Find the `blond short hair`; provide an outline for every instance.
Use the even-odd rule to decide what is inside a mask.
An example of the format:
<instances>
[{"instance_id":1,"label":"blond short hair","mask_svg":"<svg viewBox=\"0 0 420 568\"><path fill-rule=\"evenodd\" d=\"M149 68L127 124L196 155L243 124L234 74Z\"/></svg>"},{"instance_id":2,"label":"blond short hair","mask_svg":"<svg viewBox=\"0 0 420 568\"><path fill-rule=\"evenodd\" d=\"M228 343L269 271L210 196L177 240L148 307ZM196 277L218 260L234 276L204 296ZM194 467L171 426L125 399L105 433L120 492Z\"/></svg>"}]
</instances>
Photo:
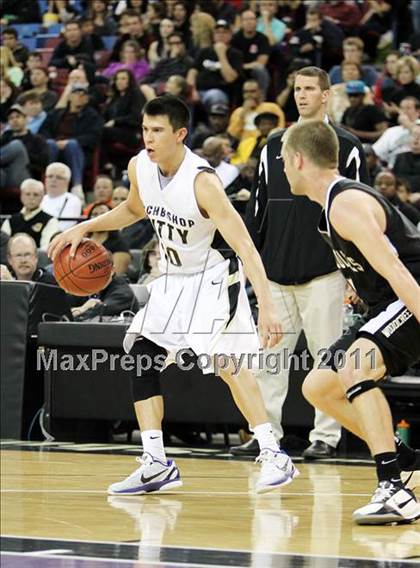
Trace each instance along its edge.
<instances>
[{"instance_id":1,"label":"blond short hair","mask_svg":"<svg viewBox=\"0 0 420 568\"><path fill-rule=\"evenodd\" d=\"M286 151L292 151L299 152L308 158L312 163L321 168L336 169L338 165L339 144L337 136L335 132L331 126L322 121L316 120L310 120L298 123L289 128L283 138L283 146Z\"/></svg>"}]
</instances>

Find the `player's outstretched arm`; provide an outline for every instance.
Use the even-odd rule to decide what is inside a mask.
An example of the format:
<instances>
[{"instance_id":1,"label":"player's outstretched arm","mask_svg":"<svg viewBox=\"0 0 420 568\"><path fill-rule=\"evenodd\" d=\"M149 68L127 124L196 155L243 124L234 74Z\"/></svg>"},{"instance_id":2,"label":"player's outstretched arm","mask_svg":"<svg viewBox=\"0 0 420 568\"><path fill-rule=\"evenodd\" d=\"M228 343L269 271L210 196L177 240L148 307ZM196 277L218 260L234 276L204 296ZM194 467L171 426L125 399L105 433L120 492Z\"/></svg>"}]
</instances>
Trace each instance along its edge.
<instances>
[{"instance_id":1,"label":"player's outstretched arm","mask_svg":"<svg viewBox=\"0 0 420 568\"><path fill-rule=\"evenodd\" d=\"M386 218L384 210L375 198L359 191L349 190L335 197L330 212L330 221L335 230L345 239L353 242L370 264L381 276L387 280L397 296L420 322L420 286L400 260L390 242L385 235L386 225Z\"/></svg>"},{"instance_id":2,"label":"player's outstretched arm","mask_svg":"<svg viewBox=\"0 0 420 568\"><path fill-rule=\"evenodd\" d=\"M146 216L145 210L142 202L140 198L136 181L135 168L136 157L129 161L128 172L130 183L130 191L127 200L110 211L90 220L81 223L71 228L54 238L48 248L48 255L54 260L55 256L66 246L70 243L71 247L70 255L74 256L78 246L83 238L89 233L99 231L106 231L117 230L133 224Z\"/></svg>"},{"instance_id":3,"label":"player's outstretched arm","mask_svg":"<svg viewBox=\"0 0 420 568\"><path fill-rule=\"evenodd\" d=\"M258 328L263 348L275 346L281 339L281 327L275 315L275 311L263 263L240 216L235 210L227 197L217 176L211 173L203 172L196 177L195 190L197 202L202 212L212 219L225 240L241 259L244 265L244 269L252 284L257 297L259 308L259 317Z\"/></svg>"}]
</instances>

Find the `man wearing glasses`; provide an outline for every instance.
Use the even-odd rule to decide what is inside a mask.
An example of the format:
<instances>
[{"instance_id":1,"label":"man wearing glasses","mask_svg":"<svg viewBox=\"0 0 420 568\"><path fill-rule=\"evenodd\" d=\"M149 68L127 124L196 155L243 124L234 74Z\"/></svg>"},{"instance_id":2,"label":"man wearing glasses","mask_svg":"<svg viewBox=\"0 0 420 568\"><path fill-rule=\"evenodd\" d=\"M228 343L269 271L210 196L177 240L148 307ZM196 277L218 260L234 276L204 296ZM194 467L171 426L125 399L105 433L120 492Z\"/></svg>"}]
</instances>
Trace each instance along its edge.
<instances>
[{"instance_id":1,"label":"man wearing glasses","mask_svg":"<svg viewBox=\"0 0 420 568\"><path fill-rule=\"evenodd\" d=\"M186 77L187 73L194 63L192 58L187 54L184 40L181 33L177 32L172 32L168 38L168 42L170 49L169 56L159 60L154 68L150 70L146 76L140 82L140 89L148 100L157 94L161 94L164 89L166 81L173 75L179 75Z\"/></svg>"},{"instance_id":2,"label":"man wearing glasses","mask_svg":"<svg viewBox=\"0 0 420 568\"><path fill-rule=\"evenodd\" d=\"M52 274L42 268L38 268L38 259L36 243L31 236L23 233L17 233L9 239L7 247L7 261L12 271L5 265L0 265L0 280L4 281L7 280L30 281L56 285L57 284Z\"/></svg>"},{"instance_id":3,"label":"man wearing glasses","mask_svg":"<svg viewBox=\"0 0 420 568\"><path fill-rule=\"evenodd\" d=\"M71 227L76 224L77 220L81 215L82 208L82 204L79 198L68 191L71 177L71 170L67 165L59 162L52 162L46 169L45 181L46 193L41 204L43 211L59 219L59 231L63 231ZM60 220L61 219L72 219L70 220Z\"/></svg>"}]
</instances>

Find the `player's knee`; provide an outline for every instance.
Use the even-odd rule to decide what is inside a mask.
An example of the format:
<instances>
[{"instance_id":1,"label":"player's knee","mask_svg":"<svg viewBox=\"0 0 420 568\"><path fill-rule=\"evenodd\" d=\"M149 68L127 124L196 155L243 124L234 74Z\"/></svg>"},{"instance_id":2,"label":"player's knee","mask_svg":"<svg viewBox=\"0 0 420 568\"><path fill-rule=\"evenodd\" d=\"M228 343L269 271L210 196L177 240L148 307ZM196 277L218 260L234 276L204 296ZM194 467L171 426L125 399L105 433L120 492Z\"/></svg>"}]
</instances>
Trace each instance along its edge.
<instances>
[{"instance_id":1,"label":"player's knee","mask_svg":"<svg viewBox=\"0 0 420 568\"><path fill-rule=\"evenodd\" d=\"M319 386L316 375L316 371L310 371L306 377L302 385L302 393L304 397L309 403L313 404L319 394Z\"/></svg>"},{"instance_id":2,"label":"player's knee","mask_svg":"<svg viewBox=\"0 0 420 568\"><path fill-rule=\"evenodd\" d=\"M164 365L167 354L166 350L145 338L135 342L131 353L135 361L135 368L132 374L131 379L132 395L134 403L140 401L156 396L161 395L160 378L160 373Z\"/></svg>"}]
</instances>

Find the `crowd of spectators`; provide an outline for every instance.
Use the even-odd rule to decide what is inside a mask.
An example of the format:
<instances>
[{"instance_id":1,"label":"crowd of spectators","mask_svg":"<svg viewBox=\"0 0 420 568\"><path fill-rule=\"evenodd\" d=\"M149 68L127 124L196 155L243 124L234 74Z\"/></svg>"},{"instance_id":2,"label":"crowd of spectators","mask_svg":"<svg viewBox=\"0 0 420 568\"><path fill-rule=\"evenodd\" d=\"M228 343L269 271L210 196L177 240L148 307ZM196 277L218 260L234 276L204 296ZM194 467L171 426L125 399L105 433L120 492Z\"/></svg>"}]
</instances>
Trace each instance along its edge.
<instances>
[{"instance_id":1,"label":"crowd of spectators","mask_svg":"<svg viewBox=\"0 0 420 568\"><path fill-rule=\"evenodd\" d=\"M129 159L142 149L141 114L144 103L165 92L183 97L192 111L188 146L207 158L218 174L239 213L244 214L259 156L269 134L298 120L294 94L294 78L297 70L312 64L329 72L332 86L328 103L330 119L357 136L364 143L372 184L418 225L420 218L420 2L400 3L394 0L70 0L3 0L0 15L2 44L1 48L0 109L1 136L0 179L4 199L2 213L14 213L2 221L2 240L15 234L28 233L38 249L45 250L51 237L82 219L100 214L128 197L125 171ZM106 246L113 255L117 279L130 274L131 250L146 248L145 280L153 276L157 252L150 223L144 219L122 231L96 234L90 237ZM14 267L9 264L8 273L13 277Z\"/></svg>"}]
</instances>

